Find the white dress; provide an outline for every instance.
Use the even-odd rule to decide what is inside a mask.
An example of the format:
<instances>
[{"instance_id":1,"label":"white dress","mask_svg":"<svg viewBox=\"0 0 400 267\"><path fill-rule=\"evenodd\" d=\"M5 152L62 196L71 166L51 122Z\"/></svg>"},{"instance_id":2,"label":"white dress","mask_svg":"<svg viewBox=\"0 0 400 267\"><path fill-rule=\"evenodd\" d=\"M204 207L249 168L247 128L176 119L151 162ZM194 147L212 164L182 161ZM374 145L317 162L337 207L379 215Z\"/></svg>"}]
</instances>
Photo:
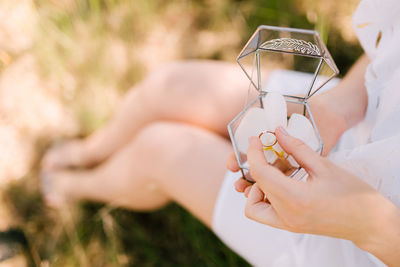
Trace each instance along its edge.
<instances>
[{"instance_id":1,"label":"white dress","mask_svg":"<svg viewBox=\"0 0 400 267\"><path fill-rule=\"evenodd\" d=\"M362 0L353 17L353 26L364 49L371 61L365 76L368 95L368 106L365 119L360 123L345 133L334 151L328 156L332 161L354 173L372 186L400 208L400 18L400 0ZM257 266L275 266L279 267L288 266L326 267L331 266L349 267L358 266L366 267L373 266L385 266L382 262L372 255L358 248L350 241L322 236L306 234L297 234L273 228L247 219L244 215L245 197L234 190L233 183L240 177L239 173L228 172L221 188L215 207L213 221L213 230L226 244L251 264ZM295 74L287 74L288 80L295 84L301 77Z\"/></svg>"}]
</instances>

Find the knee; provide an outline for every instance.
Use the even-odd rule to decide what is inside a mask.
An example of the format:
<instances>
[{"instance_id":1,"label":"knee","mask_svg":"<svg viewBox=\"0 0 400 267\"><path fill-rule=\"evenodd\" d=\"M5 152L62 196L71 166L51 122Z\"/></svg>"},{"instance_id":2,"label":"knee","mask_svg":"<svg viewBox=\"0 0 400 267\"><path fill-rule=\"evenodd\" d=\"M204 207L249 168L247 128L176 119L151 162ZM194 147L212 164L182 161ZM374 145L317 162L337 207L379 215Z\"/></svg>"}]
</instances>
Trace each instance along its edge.
<instances>
[{"instance_id":1,"label":"knee","mask_svg":"<svg viewBox=\"0 0 400 267\"><path fill-rule=\"evenodd\" d=\"M196 63L188 62L170 62L159 67L150 73L143 81L141 85L146 103L154 110L161 112L167 111L186 102L195 93L191 84L192 83L193 69Z\"/></svg>"},{"instance_id":2,"label":"knee","mask_svg":"<svg viewBox=\"0 0 400 267\"><path fill-rule=\"evenodd\" d=\"M191 147L193 148L190 140L194 138L187 126L176 123L161 122L157 122L149 125L140 131L133 142L132 158L140 165L144 175L159 186L163 187L164 186L177 176L174 171L179 170L186 161L185 160L189 155ZM150 167L151 172L148 171Z\"/></svg>"},{"instance_id":3,"label":"knee","mask_svg":"<svg viewBox=\"0 0 400 267\"><path fill-rule=\"evenodd\" d=\"M135 148L135 153L140 153L140 157L147 162L153 162L159 166L163 167L174 168L174 165L179 164L185 157L190 150L193 136L188 126L179 123L161 122L156 122L147 126L140 131L134 140Z\"/></svg>"},{"instance_id":4,"label":"knee","mask_svg":"<svg viewBox=\"0 0 400 267\"><path fill-rule=\"evenodd\" d=\"M166 93L168 90L168 88L172 88L179 84L180 78L182 78L183 72L187 63L183 62L170 62L164 64L150 72L144 79L141 84L148 91L154 94L158 93Z\"/></svg>"}]
</instances>

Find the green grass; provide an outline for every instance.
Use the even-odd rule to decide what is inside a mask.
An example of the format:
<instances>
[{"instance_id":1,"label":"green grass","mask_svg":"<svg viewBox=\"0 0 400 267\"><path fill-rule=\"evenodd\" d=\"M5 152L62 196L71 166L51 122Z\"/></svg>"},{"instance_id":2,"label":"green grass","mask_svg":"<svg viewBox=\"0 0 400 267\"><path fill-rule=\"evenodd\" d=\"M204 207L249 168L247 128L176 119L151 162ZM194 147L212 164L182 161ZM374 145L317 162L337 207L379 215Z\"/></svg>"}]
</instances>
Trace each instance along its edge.
<instances>
[{"instance_id":1,"label":"green grass","mask_svg":"<svg viewBox=\"0 0 400 267\"><path fill-rule=\"evenodd\" d=\"M140 80L149 70L146 60L140 54L147 37L155 32L160 25L169 28L164 40L179 36L178 47L164 47L162 41L159 47L166 54L179 51L166 59L185 59L202 58L234 61L238 52L258 25L265 24L304 28L319 28L330 50L342 73L346 72L356 58L362 53L356 42L345 41L339 28L333 26L334 15L328 22L321 14L316 22L310 22L305 13L299 6L300 1L288 0L255 0L187 1L183 0L169 1L154 0L122 1L112 0L64 1L66 5L54 4L58 1L41 0L35 2L40 19L36 43L32 51L40 63L42 75L56 84L60 90L59 95L63 102L72 107L81 126L81 135L85 136L100 127L109 117L114 107L109 95L123 93ZM83 204L66 213L60 214L44 207L38 188L38 165L29 175L9 187L6 193L6 199L16 219L16 224L27 236L33 257L38 261L47 261L52 266L151 266L247 266L246 262L226 247L204 225L183 209L174 204L153 213L138 213L97 204ZM194 41L196 36L204 31L214 33L218 38L213 47L205 51ZM126 53L119 57L126 63L114 61L109 49L111 44L116 44ZM38 162L46 146L38 145ZM237 36L228 43L224 42L225 36ZM43 140L46 145L53 140Z\"/></svg>"},{"instance_id":2,"label":"green grass","mask_svg":"<svg viewBox=\"0 0 400 267\"><path fill-rule=\"evenodd\" d=\"M150 213L141 213L120 209L114 209L100 204L84 203L70 210L60 212L46 209L36 186L31 186L36 183L33 176L30 181L24 180L9 187L7 193L7 201L18 221L18 225L24 232L30 242L31 253L42 261L49 261L54 266L81 266L86 263L90 266L232 266L249 266L246 262L228 248L210 231L203 224L182 208L175 204L171 204L161 210Z\"/></svg>"}]
</instances>

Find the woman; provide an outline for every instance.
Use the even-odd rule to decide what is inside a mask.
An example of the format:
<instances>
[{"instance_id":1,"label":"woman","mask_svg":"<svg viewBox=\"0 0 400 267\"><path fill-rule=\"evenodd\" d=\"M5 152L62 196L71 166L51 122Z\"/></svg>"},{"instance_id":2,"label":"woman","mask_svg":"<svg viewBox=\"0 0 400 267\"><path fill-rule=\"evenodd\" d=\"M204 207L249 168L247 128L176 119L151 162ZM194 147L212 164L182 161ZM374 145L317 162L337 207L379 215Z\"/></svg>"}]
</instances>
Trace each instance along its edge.
<instances>
[{"instance_id":1,"label":"woman","mask_svg":"<svg viewBox=\"0 0 400 267\"><path fill-rule=\"evenodd\" d=\"M252 177L258 182L251 186L241 179L238 173L225 172L224 161L231 153L231 144L226 138L226 125L241 110L247 91L248 82L237 66L225 63L209 62L190 62L170 64L154 72L129 92L113 120L103 129L84 140L75 140L51 149L43 159L43 188L48 204L60 205L68 199L86 199L102 201L136 210L154 210L171 201L177 201L210 227L233 249L254 265L275 266L379 266L384 264L399 265L400 233L399 197L400 193L399 158L400 131L399 114L400 93L397 89L400 75L398 46L400 42L400 23L396 20L400 5L394 1L363 0L354 18L357 32L367 55L362 57L343 80L333 89L310 99L310 105L328 153L344 133L343 137L328 159L319 156L298 140L287 135L283 129L277 129L278 142L310 173L306 183L293 181L266 163L260 152L260 144L257 139L252 139L248 154ZM238 169L235 161L231 155L227 165L233 172ZM234 182L237 190L248 195L248 201L232 190ZM243 213L260 223L247 219ZM87 168L97 164L93 170Z\"/></svg>"}]
</instances>

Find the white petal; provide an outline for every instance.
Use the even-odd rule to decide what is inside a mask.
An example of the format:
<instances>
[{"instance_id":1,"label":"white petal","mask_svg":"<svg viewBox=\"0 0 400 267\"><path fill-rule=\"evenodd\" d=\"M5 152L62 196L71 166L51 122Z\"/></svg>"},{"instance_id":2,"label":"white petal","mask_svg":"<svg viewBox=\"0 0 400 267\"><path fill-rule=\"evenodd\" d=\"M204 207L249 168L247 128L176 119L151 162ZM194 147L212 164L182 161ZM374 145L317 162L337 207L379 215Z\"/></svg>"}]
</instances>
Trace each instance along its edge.
<instances>
[{"instance_id":1,"label":"white petal","mask_svg":"<svg viewBox=\"0 0 400 267\"><path fill-rule=\"evenodd\" d=\"M309 119L302 115L294 113L290 118L288 123L288 127L287 130L289 134L301 140L309 146L315 151L318 149L319 145L319 141L316 135L313 127Z\"/></svg>"},{"instance_id":2,"label":"white petal","mask_svg":"<svg viewBox=\"0 0 400 267\"><path fill-rule=\"evenodd\" d=\"M315 151L317 151L320 145L319 141L314 131L313 133L310 137L306 143L307 144Z\"/></svg>"},{"instance_id":3,"label":"white petal","mask_svg":"<svg viewBox=\"0 0 400 267\"><path fill-rule=\"evenodd\" d=\"M234 133L236 144L240 152L247 153L248 145L248 141L249 137L254 136L258 136L263 130L264 132L266 128L265 119L265 115L264 110L260 108L255 107L248 110L242 119L238 127Z\"/></svg>"},{"instance_id":4,"label":"white petal","mask_svg":"<svg viewBox=\"0 0 400 267\"><path fill-rule=\"evenodd\" d=\"M319 142L315 134L315 132L311 123L305 116L299 114L293 113L288 122L288 126L287 130L289 134L301 140L308 145L314 150L318 150ZM289 155L288 159L289 163L294 167L299 167L299 165L293 157Z\"/></svg>"},{"instance_id":5,"label":"white petal","mask_svg":"<svg viewBox=\"0 0 400 267\"><path fill-rule=\"evenodd\" d=\"M317 149L319 144L318 140L315 135L314 129L311 123L305 116L295 113L290 116L290 117L287 130L289 134L301 140L309 146L314 150L316 150ZM294 167L298 168L300 166L292 156L289 156L288 159L289 163Z\"/></svg>"},{"instance_id":6,"label":"white petal","mask_svg":"<svg viewBox=\"0 0 400 267\"><path fill-rule=\"evenodd\" d=\"M288 126L287 130L289 134L305 142L308 138L308 137L312 131L313 133L313 128L311 124L308 119L305 116L295 113L293 114L292 114L288 122Z\"/></svg>"},{"instance_id":7,"label":"white petal","mask_svg":"<svg viewBox=\"0 0 400 267\"><path fill-rule=\"evenodd\" d=\"M268 92L266 96L263 99L263 103L266 116L267 131L275 131L278 126L282 126L286 128L287 124L287 107L286 102L284 98L280 93L276 92Z\"/></svg>"}]
</instances>

